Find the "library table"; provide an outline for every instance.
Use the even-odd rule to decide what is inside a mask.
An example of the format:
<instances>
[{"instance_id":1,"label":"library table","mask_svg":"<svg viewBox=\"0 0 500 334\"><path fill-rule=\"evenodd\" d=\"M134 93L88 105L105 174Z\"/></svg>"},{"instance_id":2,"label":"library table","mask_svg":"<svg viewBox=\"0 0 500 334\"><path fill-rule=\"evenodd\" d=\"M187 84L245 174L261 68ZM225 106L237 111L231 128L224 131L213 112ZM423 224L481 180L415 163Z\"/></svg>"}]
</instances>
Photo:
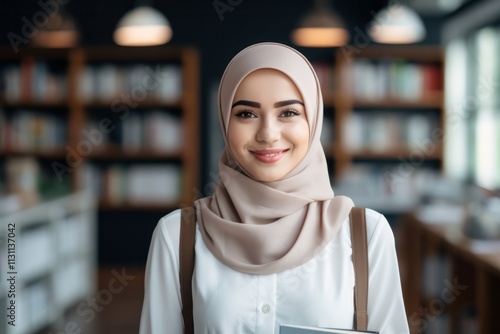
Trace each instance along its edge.
<instances>
[{"instance_id":1,"label":"library table","mask_svg":"<svg viewBox=\"0 0 500 334\"><path fill-rule=\"evenodd\" d=\"M404 254L407 271L402 273L403 287L406 307L411 333L424 333L431 323L443 315L447 320L448 333L465 333L469 334L472 328L480 334L500 334L500 240L483 240L471 239L463 233L464 219L456 219L456 214L449 222L445 218L434 222L427 221L417 211L405 217L404 228ZM443 278L436 275L435 280L440 287L440 292L429 297L425 284L434 273L425 272L425 261L436 254L446 260L450 267L449 273ZM473 312L463 312L467 308Z\"/></svg>"}]
</instances>

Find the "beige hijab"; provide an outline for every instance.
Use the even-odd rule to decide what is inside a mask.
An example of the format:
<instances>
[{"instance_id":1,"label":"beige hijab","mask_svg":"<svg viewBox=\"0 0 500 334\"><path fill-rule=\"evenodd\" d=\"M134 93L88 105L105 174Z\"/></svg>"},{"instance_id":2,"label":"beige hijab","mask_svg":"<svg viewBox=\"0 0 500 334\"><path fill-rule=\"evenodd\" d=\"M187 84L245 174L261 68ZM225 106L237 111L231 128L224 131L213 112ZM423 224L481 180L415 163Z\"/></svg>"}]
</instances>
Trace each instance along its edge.
<instances>
[{"instance_id":1,"label":"beige hijab","mask_svg":"<svg viewBox=\"0 0 500 334\"><path fill-rule=\"evenodd\" d=\"M323 116L323 104L320 87L314 71L308 60L296 50L285 45L274 43L259 43L246 48L236 55L227 67L221 81L219 89L219 113L226 146L219 163L219 169L221 180L213 195L195 202L198 220L205 244L215 257L228 266L238 271L251 274L271 274L295 267L306 262L320 252L336 234L354 205L349 198L340 196L335 197L331 188L325 155L320 140ZM260 182L253 179L237 164L227 145L227 132L233 98L238 85L249 73L262 68L276 69L284 73L295 83L303 97L310 131L310 145L304 159L282 179L274 182Z\"/></svg>"}]
</instances>

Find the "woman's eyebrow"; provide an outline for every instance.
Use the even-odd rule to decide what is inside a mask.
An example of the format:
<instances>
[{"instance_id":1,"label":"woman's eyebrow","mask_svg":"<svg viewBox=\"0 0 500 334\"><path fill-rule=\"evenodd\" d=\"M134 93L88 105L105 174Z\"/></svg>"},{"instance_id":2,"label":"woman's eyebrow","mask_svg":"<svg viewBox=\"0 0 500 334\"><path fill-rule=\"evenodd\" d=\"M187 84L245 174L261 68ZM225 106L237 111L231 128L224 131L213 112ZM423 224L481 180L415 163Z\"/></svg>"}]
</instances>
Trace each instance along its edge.
<instances>
[{"instance_id":1,"label":"woman's eyebrow","mask_svg":"<svg viewBox=\"0 0 500 334\"><path fill-rule=\"evenodd\" d=\"M276 102L274 105L275 108L277 108L293 104L299 104L303 106L304 106L304 103L298 100L292 99L293 100L288 100Z\"/></svg>"},{"instance_id":2,"label":"woman's eyebrow","mask_svg":"<svg viewBox=\"0 0 500 334\"><path fill-rule=\"evenodd\" d=\"M235 108L233 107L240 105L245 105L251 107L260 108L261 106L261 104L257 102L250 101L244 100L239 100L233 104L231 108Z\"/></svg>"}]
</instances>

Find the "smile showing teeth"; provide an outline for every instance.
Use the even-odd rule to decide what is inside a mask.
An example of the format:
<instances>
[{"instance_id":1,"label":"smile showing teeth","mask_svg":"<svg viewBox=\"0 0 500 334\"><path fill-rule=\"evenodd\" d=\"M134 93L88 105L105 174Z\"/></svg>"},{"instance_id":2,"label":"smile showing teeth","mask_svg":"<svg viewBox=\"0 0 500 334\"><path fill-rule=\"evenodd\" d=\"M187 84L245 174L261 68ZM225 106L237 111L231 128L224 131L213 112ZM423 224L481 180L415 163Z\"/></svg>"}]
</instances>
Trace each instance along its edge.
<instances>
[{"instance_id":1,"label":"smile showing teeth","mask_svg":"<svg viewBox=\"0 0 500 334\"><path fill-rule=\"evenodd\" d=\"M251 151L251 152L257 160L263 163L275 163L281 160L286 154L288 150L289 149L269 149L267 150L263 150Z\"/></svg>"}]
</instances>

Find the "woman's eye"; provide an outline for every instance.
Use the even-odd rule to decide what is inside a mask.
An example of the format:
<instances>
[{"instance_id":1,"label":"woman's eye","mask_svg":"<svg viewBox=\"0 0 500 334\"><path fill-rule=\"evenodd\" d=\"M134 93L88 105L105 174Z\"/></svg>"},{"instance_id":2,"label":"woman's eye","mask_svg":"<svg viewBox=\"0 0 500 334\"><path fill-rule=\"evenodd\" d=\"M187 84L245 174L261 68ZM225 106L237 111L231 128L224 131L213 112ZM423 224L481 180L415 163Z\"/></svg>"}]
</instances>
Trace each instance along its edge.
<instances>
[{"instance_id":1,"label":"woman's eye","mask_svg":"<svg viewBox=\"0 0 500 334\"><path fill-rule=\"evenodd\" d=\"M237 113L236 112L235 116L241 118L252 118L256 117L252 112L248 111L241 111Z\"/></svg>"},{"instance_id":2,"label":"woman's eye","mask_svg":"<svg viewBox=\"0 0 500 334\"><path fill-rule=\"evenodd\" d=\"M286 110L282 112L280 116L283 117L291 117L300 115L301 114L297 111L293 110Z\"/></svg>"}]
</instances>

